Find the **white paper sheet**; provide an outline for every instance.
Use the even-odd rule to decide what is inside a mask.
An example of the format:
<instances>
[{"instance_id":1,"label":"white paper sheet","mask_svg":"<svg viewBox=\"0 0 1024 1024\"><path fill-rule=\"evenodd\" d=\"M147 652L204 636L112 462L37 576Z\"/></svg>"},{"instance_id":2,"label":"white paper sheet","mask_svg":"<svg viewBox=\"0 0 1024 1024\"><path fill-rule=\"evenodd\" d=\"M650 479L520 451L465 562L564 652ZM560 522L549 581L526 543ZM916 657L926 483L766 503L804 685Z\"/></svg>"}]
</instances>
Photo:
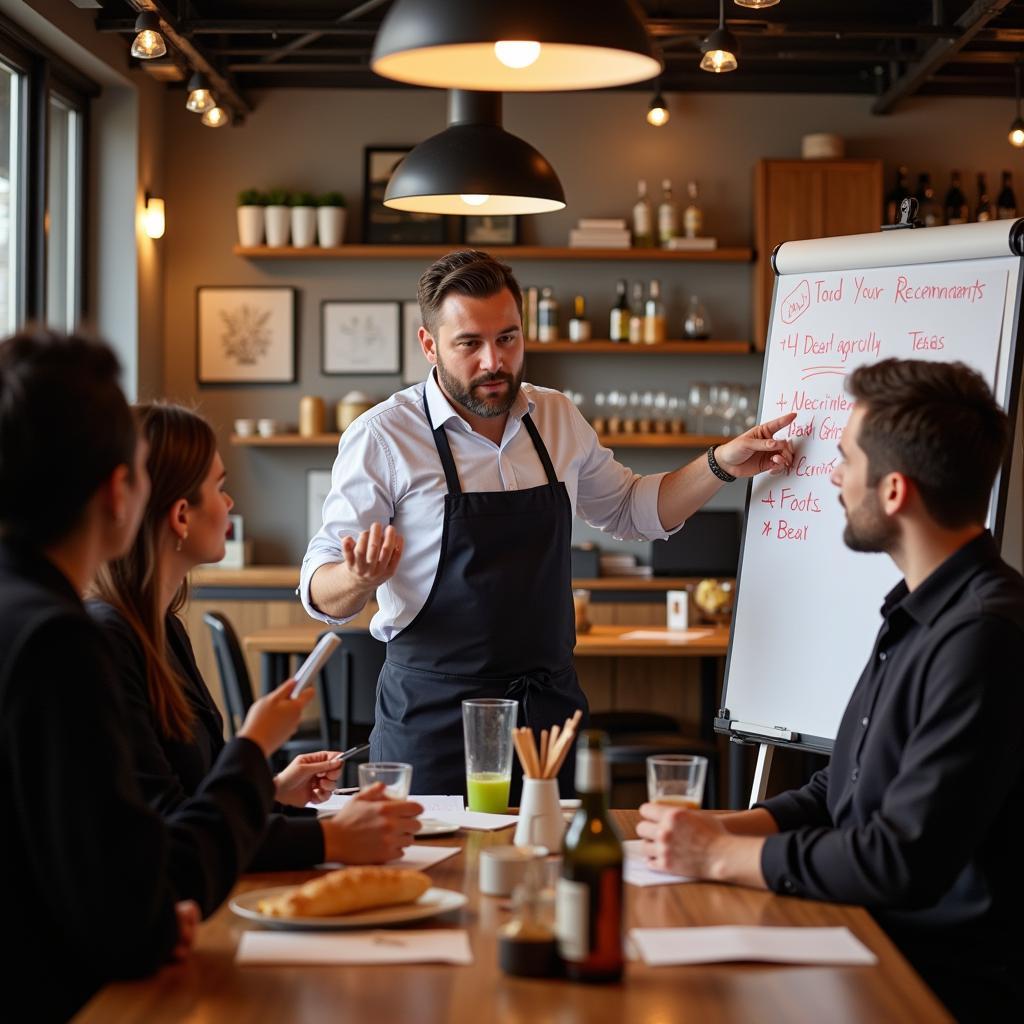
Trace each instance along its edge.
<instances>
[{"instance_id":1,"label":"white paper sheet","mask_svg":"<svg viewBox=\"0 0 1024 1024\"><path fill-rule=\"evenodd\" d=\"M467 931L459 929L433 929L429 930L382 930L340 933L311 933L250 930L242 933L235 960L242 965L277 964L356 964L445 963L469 965L473 960Z\"/></svg>"},{"instance_id":2,"label":"white paper sheet","mask_svg":"<svg viewBox=\"0 0 1024 1024\"><path fill-rule=\"evenodd\" d=\"M515 815L501 814L494 814L482 812L462 811L458 813L446 812L439 812L433 815L439 820L456 825L464 829L491 831L503 829L517 824L519 818Z\"/></svg>"},{"instance_id":3,"label":"white paper sheet","mask_svg":"<svg viewBox=\"0 0 1024 1024\"><path fill-rule=\"evenodd\" d=\"M438 818L444 813L462 812L465 806L463 797L459 795L425 796L414 795L408 798L424 807L424 816ZM344 793L333 795L321 804L311 803L306 806L322 814L331 814L342 808L353 798L355 794Z\"/></svg>"},{"instance_id":4,"label":"white paper sheet","mask_svg":"<svg viewBox=\"0 0 1024 1024\"><path fill-rule=\"evenodd\" d=\"M619 639L626 641L632 640L641 641L660 641L672 644L684 645L710 636L713 631L705 629L671 630L647 630L639 629L622 634Z\"/></svg>"},{"instance_id":5,"label":"white paper sheet","mask_svg":"<svg viewBox=\"0 0 1024 1024\"><path fill-rule=\"evenodd\" d=\"M448 859L461 851L462 846L430 846L419 844L415 844L404 849L402 857L389 862L387 866L406 867L420 869L428 869ZM334 869L344 867L342 863L328 862L317 867Z\"/></svg>"},{"instance_id":6,"label":"white paper sheet","mask_svg":"<svg viewBox=\"0 0 1024 1024\"><path fill-rule=\"evenodd\" d=\"M638 839L625 841L623 845L625 857L624 868L624 880L627 884L642 887L681 884L695 880L688 877L658 871L648 866L642 854L643 841Z\"/></svg>"},{"instance_id":7,"label":"white paper sheet","mask_svg":"<svg viewBox=\"0 0 1024 1024\"><path fill-rule=\"evenodd\" d=\"M845 927L801 927L716 926L702 927L631 929L629 936L642 960L649 966L664 966L722 962L753 961L805 964L869 965L877 962L876 956Z\"/></svg>"}]
</instances>

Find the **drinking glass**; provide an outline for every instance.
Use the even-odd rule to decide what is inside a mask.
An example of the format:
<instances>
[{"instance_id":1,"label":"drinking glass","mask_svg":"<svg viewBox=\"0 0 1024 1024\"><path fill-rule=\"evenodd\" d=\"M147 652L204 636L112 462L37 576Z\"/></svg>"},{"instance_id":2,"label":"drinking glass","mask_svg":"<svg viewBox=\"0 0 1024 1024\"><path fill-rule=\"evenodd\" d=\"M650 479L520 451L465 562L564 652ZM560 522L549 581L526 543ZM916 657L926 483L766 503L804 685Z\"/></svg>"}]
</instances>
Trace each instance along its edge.
<instances>
[{"instance_id":1,"label":"drinking glass","mask_svg":"<svg viewBox=\"0 0 1024 1024\"><path fill-rule=\"evenodd\" d=\"M702 806L708 758L696 755L658 755L647 757L648 800L653 803L681 806L697 810Z\"/></svg>"},{"instance_id":2,"label":"drinking glass","mask_svg":"<svg viewBox=\"0 0 1024 1024\"><path fill-rule=\"evenodd\" d=\"M469 810L496 813L507 812L513 754L513 733L518 711L518 701L503 699L474 699L462 701L465 748L468 806Z\"/></svg>"},{"instance_id":3,"label":"drinking glass","mask_svg":"<svg viewBox=\"0 0 1024 1024\"><path fill-rule=\"evenodd\" d=\"M358 777L360 790L365 790L379 782L385 785L385 795L390 799L401 801L407 800L410 792L413 768L411 764L392 762L372 762L358 765Z\"/></svg>"}]
</instances>

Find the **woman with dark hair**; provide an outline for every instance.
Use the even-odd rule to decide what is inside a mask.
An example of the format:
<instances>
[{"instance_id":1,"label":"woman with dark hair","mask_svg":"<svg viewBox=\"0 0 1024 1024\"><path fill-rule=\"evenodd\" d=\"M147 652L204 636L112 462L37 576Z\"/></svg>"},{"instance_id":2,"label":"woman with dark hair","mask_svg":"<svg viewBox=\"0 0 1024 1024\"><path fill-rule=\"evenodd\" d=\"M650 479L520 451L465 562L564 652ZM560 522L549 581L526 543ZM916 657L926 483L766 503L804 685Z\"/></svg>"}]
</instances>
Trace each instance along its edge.
<instances>
[{"instance_id":1,"label":"woman with dark hair","mask_svg":"<svg viewBox=\"0 0 1024 1024\"><path fill-rule=\"evenodd\" d=\"M165 818L153 813L141 797L126 739L128 728L104 637L86 613L81 599L102 562L123 555L131 544L149 496L145 444L137 441L132 414L118 386L119 364L109 347L84 338L36 330L0 341L0 804L4 807L5 833L0 848L0 876L6 880L6 909L18 933L5 955L5 973L32 995L35 1020L67 1019L106 981L148 974L169 958L185 956L193 941L200 910L209 914L225 897L261 839L274 792L265 759L293 733L308 697L291 700L292 680L256 704L199 793Z\"/></svg>"},{"instance_id":2,"label":"woman with dark hair","mask_svg":"<svg viewBox=\"0 0 1024 1024\"><path fill-rule=\"evenodd\" d=\"M147 468L152 488L135 541L125 553L100 569L87 609L109 638L131 725L129 735L140 786L150 807L163 814L171 813L201 787L224 746L222 718L197 666L187 633L177 614L187 600L187 574L193 567L223 558L232 500L224 489L225 471L212 429L201 416L175 405L153 404L136 407L140 432L148 446ZM305 804L327 799L341 770L332 751L299 756L273 779L277 806L250 867L254 870L297 869L323 862L378 863L399 857L418 829L418 804L383 800L383 787L359 795L337 814L320 820Z\"/></svg>"}]
</instances>

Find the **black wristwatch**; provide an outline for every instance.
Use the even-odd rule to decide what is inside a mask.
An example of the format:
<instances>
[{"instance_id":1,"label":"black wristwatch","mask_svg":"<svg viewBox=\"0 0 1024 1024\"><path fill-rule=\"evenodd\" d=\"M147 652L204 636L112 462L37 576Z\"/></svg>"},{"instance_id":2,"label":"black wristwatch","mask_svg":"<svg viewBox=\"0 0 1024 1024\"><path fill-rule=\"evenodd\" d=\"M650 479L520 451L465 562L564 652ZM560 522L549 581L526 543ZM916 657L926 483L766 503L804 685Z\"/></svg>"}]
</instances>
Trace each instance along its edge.
<instances>
[{"instance_id":1,"label":"black wristwatch","mask_svg":"<svg viewBox=\"0 0 1024 1024\"><path fill-rule=\"evenodd\" d=\"M717 478L727 483L735 482L737 477L729 473L720 466L715 457L716 445L711 445L707 451L707 459L710 470Z\"/></svg>"}]
</instances>

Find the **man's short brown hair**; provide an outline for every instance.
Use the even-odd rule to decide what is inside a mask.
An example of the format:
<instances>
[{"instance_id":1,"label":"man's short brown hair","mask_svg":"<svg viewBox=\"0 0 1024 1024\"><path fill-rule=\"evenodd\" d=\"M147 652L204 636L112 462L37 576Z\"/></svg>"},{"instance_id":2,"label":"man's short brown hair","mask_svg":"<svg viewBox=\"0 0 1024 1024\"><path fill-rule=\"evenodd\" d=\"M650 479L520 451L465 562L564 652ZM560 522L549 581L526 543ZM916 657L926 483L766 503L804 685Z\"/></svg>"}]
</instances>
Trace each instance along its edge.
<instances>
[{"instance_id":1,"label":"man's short brown hair","mask_svg":"<svg viewBox=\"0 0 1024 1024\"><path fill-rule=\"evenodd\" d=\"M847 390L866 410L857 442L868 458L869 484L874 485L888 472L899 472L914 481L927 511L938 524L950 530L985 522L993 483L1003 460L1009 433L1008 420L983 378L966 364L890 359L858 368L847 381Z\"/></svg>"},{"instance_id":2,"label":"man's short brown hair","mask_svg":"<svg viewBox=\"0 0 1024 1024\"><path fill-rule=\"evenodd\" d=\"M463 250L449 253L432 264L421 276L418 287L418 298L424 327L436 339L441 307L449 294L457 294L477 298L488 298L507 288L511 293L522 318L522 295L521 290L509 266L478 250Z\"/></svg>"}]
</instances>

